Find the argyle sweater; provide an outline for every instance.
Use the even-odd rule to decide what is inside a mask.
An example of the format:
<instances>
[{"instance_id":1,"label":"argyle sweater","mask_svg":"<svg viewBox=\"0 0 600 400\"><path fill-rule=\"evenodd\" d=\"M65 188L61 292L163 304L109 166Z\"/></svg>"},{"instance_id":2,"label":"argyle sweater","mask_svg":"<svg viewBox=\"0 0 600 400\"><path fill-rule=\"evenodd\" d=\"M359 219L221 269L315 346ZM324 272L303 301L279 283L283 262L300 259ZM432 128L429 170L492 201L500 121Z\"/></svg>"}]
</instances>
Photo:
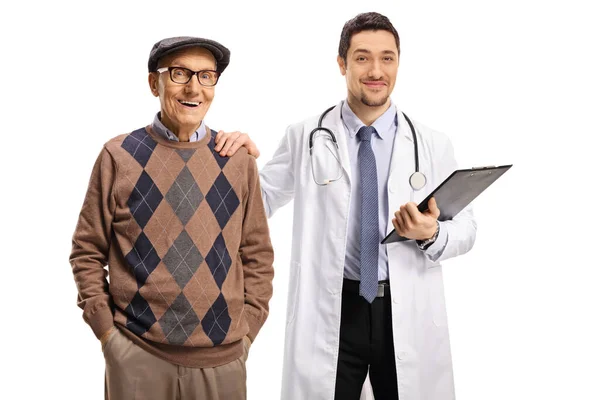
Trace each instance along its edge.
<instances>
[{"instance_id":1,"label":"argyle sweater","mask_svg":"<svg viewBox=\"0 0 600 400\"><path fill-rule=\"evenodd\" d=\"M83 310L83 316L98 338L115 325L135 343L149 352L175 364L196 367L213 367L233 361L243 354L242 338L246 335L253 341L268 316L268 302L272 295L273 255L255 160L243 148L230 158L221 156L214 151L215 132L207 130L207 135L198 142L174 142L159 136L149 126L125 135L118 136L105 144L93 168L88 189L73 238L73 246L70 260L79 295L78 304Z\"/></svg>"}]
</instances>

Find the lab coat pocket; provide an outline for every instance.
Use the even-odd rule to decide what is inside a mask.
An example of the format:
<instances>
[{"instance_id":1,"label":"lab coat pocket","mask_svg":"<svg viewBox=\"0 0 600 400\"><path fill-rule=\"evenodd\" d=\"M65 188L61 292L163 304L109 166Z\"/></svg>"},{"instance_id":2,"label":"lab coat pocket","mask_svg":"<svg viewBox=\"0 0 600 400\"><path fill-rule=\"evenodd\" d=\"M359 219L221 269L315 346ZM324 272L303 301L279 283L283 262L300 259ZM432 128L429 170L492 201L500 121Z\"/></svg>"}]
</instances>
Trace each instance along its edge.
<instances>
[{"instance_id":1,"label":"lab coat pocket","mask_svg":"<svg viewBox=\"0 0 600 400\"><path fill-rule=\"evenodd\" d=\"M287 324L292 323L295 318L297 309L296 311L298 300L298 293L300 281L300 263L292 261L290 264L290 273L288 293L287 316Z\"/></svg>"}]
</instances>

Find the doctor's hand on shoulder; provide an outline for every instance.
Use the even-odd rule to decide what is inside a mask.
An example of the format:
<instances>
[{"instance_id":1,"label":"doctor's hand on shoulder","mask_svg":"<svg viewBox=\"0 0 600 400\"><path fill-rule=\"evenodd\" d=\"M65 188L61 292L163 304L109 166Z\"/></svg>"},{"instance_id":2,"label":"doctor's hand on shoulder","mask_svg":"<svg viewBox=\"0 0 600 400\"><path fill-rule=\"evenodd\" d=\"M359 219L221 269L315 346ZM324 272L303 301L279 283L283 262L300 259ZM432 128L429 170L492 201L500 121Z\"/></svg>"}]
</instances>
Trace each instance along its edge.
<instances>
[{"instance_id":1,"label":"doctor's hand on shoulder","mask_svg":"<svg viewBox=\"0 0 600 400\"><path fill-rule=\"evenodd\" d=\"M433 237L437 231L438 225L437 219L441 213L437 206L435 199L431 198L428 203L428 210L423 213L419 211L416 203L412 202L407 203L401 206L399 210L395 212L392 221L396 231L399 235L409 239L422 240L427 240Z\"/></svg>"},{"instance_id":2,"label":"doctor's hand on shoulder","mask_svg":"<svg viewBox=\"0 0 600 400\"><path fill-rule=\"evenodd\" d=\"M231 156L237 152L240 147L246 147L250 155L257 158L261 155L256 145L250 138L248 134L237 131L228 133L221 131L219 131L215 138L215 150L218 151L221 156Z\"/></svg>"}]
</instances>

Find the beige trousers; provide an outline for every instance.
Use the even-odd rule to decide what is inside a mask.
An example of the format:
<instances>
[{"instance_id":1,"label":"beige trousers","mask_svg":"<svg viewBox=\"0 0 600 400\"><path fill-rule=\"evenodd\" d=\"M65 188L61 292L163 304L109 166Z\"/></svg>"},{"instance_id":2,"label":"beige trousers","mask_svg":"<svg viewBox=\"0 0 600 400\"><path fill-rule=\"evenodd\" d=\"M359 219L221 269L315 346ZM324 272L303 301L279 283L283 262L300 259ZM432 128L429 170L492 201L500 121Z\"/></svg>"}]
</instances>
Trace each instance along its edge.
<instances>
[{"instance_id":1,"label":"beige trousers","mask_svg":"<svg viewBox=\"0 0 600 400\"><path fill-rule=\"evenodd\" d=\"M103 349L106 362L105 387L105 399L110 400L217 400L246 400L246 368L245 364L248 354L246 340L244 340L244 354L238 359L230 363L213 368L192 368L175 365L161 359L141 349L125 336L118 329L114 329Z\"/></svg>"}]
</instances>

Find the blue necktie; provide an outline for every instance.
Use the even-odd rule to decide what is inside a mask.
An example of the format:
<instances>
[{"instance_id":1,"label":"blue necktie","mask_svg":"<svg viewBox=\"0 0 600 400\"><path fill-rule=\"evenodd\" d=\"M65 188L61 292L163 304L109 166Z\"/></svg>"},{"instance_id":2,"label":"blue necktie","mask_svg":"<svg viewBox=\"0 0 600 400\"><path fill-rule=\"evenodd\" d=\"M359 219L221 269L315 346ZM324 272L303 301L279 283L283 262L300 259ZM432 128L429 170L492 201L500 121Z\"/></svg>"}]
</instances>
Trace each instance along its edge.
<instances>
[{"instance_id":1,"label":"blue necktie","mask_svg":"<svg viewBox=\"0 0 600 400\"><path fill-rule=\"evenodd\" d=\"M360 293L370 304L375 298L378 291L379 228L378 193L377 167L374 153L371 144L371 135L377 131L373 126L363 126L358 130L358 135L361 142L358 153L358 162L360 174L361 200L361 214L360 225L361 229L360 246Z\"/></svg>"}]
</instances>

